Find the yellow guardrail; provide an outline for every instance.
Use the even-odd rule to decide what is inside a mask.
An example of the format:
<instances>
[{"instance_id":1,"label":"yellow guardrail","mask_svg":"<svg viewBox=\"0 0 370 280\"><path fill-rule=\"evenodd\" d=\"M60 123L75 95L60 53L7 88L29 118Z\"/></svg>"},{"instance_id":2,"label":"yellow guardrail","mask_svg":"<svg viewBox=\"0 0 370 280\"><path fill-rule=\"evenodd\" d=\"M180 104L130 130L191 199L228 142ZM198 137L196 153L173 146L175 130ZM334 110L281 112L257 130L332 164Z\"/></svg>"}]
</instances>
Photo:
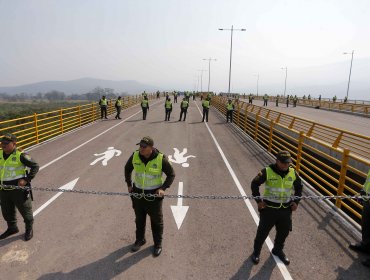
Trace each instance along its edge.
<instances>
[{"instance_id":1,"label":"yellow guardrail","mask_svg":"<svg viewBox=\"0 0 370 280\"><path fill-rule=\"evenodd\" d=\"M344 103L339 101L335 102L327 100L309 99L303 99L299 98L297 102L298 105L311 107L316 108L320 108L329 110L333 110L345 112L349 112L359 114L366 116L370 116L370 104L359 104L348 102ZM276 102L276 96L269 96L269 102ZM279 99L279 103L286 104L286 98L280 97ZM263 100L263 96L253 97L258 100ZM290 100L290 104L293 104L293 100ZM248 96L245 97L248 98Z\"/></svg>"},{"instance_id":2,"label":"yellow guardrail","mask_svg":"<svg viewBox=\"0 0 370 280\"><path fill-rule=\"evenodd\" d=\"M69 131L96 121L96 120L100 119L100 106L95 102L89 104L65 108L48 112L32 115L0 122L0 136L7 132L12 133L18 137L17 145L24 149L55 137ZM122 98L123 101L122 110L141 102L143 96L127 96ZM107 114L109 115L115 112L114 104L116 100L108 100ZM148 94L148 98L153 99L156 97L152 94Z\"/></svg>"},{"instance_id":3,"label":"yellow guardrail","mask_svg":"<svg viewBox=\"0 0 370 280\"><path fill-rule=\"evenodd\" d=\"M278 151L282 149L287 150L292 154L293 162L298 173L317 190L326 195L356 195L361 190L370 166L370 137L364 136L317 123L262 107L240 101L235 104L234 123L261 145L268 151L276 155ZM347 213L360 224L362 206L356 201L352 199L342 200L338 199L332 203ZM226 115L226 104L228 99L224 97L212 97L212 105L222 113Z\"/></svg>"}]
</instances>

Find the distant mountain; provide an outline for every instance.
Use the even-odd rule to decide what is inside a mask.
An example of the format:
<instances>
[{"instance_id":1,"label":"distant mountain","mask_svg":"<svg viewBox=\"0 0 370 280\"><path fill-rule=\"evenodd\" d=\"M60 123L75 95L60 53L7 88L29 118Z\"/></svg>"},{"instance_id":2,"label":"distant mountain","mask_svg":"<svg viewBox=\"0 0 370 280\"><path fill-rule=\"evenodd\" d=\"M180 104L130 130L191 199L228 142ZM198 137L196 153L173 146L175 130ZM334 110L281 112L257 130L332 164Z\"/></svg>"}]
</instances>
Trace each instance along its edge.
<instances>
[{"instance_id":1,"label":"distant mountain","mask_svg":"<svg viewBox=\"0 0 370 280\"><path fill-rule=\"evenodd\" d=\"M143 92L144 90L148 92L153 91L162 90L157 87L150 85L144 84L133 80L121 81L106 80L90 78L82 78L77 80L65 81L47 81L24 85L11 87L0 87L0 93L16 94L23 93L35 94L39 92L44 93L54 90L61 91L68 95L73 94L81 94L86 93L97 87L114 89L116 93L122 93L135 94Z\"/></svg>"}]
</instances>

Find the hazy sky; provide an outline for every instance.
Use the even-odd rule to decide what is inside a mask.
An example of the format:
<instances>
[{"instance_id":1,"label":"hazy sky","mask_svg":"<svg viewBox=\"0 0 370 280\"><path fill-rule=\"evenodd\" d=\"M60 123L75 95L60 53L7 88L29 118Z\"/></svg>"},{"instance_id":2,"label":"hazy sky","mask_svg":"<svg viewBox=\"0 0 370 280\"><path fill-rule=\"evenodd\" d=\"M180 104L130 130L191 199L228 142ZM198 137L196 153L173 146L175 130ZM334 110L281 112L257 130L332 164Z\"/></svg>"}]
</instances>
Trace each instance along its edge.
<instances>
[{"instance_id":1,"label":"hazy sky","mask_svg":"<svg viewBox=\"0 0 370 280\"><path fill-rule=\"evenodd\" d=\"M313 73L316 66L332 64L330 72L327 77L321 73L317 84L325 84L325 80L346 86L351 56L342 53L355 50L352 78L354 83L362 75L370 78L370 69L356 70L356 62L370 57L370 0L261 0L257 1L245 0L236 1L228 0L100 0L0 0L0 86L10 86L49 80L69 80L88 77L117 80L135 80L168 89L196 89L200 73L199 69L208 69L208 63L201 59L210 57L218 59L211 64L211 90L227 91L228 81L230 42L230 32L217 30L221 28L246 28L246 32L234 32L233 42L232 91L255 90L258 73L260 77L260 91L276 88L283 91L285 74L281 67L288 66L288 91L315 82L316 78ZM203 73L203 89L207 88L208 72Z\"/></svg>"}]
</instances>

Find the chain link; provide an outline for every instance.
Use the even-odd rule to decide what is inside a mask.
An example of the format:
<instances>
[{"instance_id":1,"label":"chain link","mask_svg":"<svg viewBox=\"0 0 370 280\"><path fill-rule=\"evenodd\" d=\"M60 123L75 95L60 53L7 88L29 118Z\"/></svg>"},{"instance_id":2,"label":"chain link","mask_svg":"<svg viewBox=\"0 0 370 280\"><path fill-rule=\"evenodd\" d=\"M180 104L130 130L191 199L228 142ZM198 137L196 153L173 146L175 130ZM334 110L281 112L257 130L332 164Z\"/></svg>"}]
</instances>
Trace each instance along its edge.
<instances>
[{"instance_id":1,"label":"chain link","mask_svg":"<svg viewBox=\"0 0 370 280\"><path fill-rule=\"evenodd\" d=\"M201 199L208 200L244 200L248 199L252 200L257 199L275 199L273 198L284 199L289 198L292 200L302 199L305 200L318 200L341 199L351 199L359 201L360 200L369 200L370 196L356 195L348 196L350 195L338 195L326 196L322 195L294 196L285 197L267 196L258 196L248 195L244 196L216 195L179 195L165 194L164 197L169 198ZM76 193L81 194L97 195L120 196L125 196L134 197L139 199L144 197L147 198L152 198L161 197L157 194L131 193L127 192L113 192L88 190L72 189L73 190L65 189L61 189L49 187L24 187L16 186L0 185L0 190L30 190L50 192Z\"/></svg>"}]
</instances>

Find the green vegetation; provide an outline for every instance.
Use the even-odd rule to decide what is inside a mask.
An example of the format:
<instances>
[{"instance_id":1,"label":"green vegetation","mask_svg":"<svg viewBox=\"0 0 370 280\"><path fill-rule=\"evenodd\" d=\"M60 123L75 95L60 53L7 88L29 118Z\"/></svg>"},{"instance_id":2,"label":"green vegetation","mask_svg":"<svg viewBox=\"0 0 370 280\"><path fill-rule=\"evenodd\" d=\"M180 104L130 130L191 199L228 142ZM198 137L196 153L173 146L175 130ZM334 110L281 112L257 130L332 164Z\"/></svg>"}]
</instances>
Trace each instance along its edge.
<instances>
[{"instance_id":1,"label":"green vegetation","mask_svg":"<svg viewBox=\"0 0 370 280\"><path fill-rule=\"evenodd\" d=\"M35 113L42 113L57 110L62 108L66 108L91 103L91 101L74 100L66 101L62 101L34 100L18 102L5 102L0 100L0 122L3 121L32 115Z\"/></svg>"}]
</instances>

